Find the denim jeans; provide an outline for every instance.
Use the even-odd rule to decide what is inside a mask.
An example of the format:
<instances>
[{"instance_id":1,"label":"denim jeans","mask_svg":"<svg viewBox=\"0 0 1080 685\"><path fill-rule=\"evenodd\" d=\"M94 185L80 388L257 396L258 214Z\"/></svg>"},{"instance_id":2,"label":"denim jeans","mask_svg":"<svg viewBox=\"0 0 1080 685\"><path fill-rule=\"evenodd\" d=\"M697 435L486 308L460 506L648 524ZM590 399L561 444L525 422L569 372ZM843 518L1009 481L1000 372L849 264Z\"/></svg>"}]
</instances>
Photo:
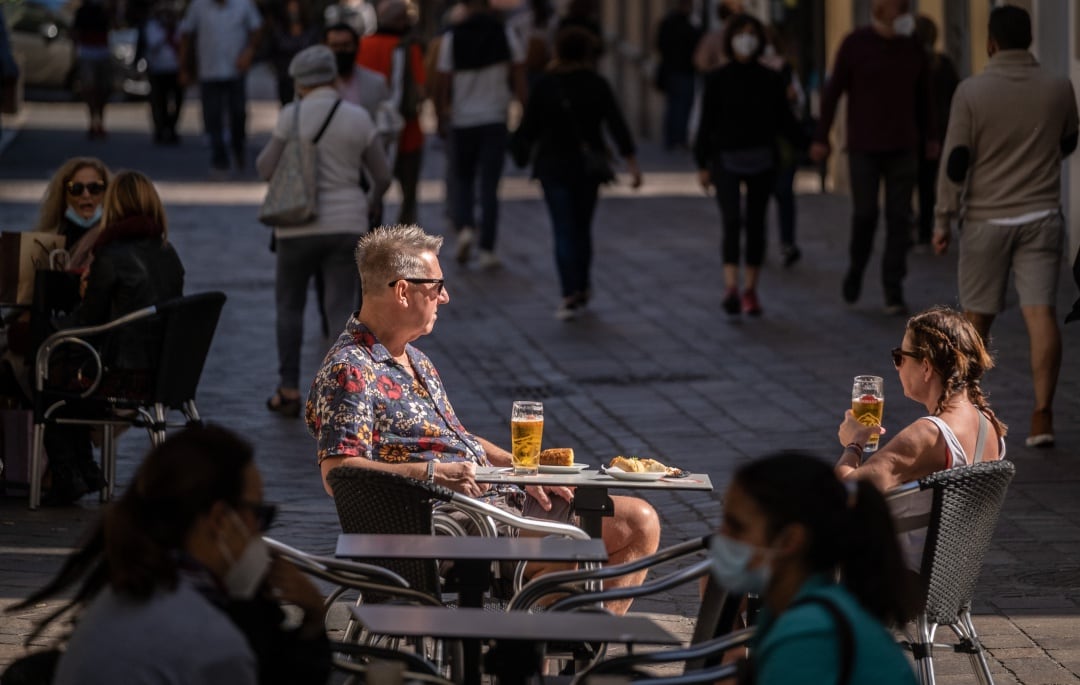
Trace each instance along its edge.
<instances>
[{"instance_id":1,"label":"denim jeans","mask_svg":"<svg viewBox=\"0 0 1080 685\"><path fill-rule=\"evenodd\" d=\"M495 247L498 213L498 185L502 175L507 142L507 131L505 123L500 123L452 129L453 145L453 158L457 177L454 189L455 195L452 205L456 229L467 227L479 228L479 248L490 252ZM481 217L479 226L476 221L475 210L477 190L477 178L479 178L479 194Z\"/></svg>"},{"instance_id":2,"label":"denim jeans","mask_svg":"<svg viewBox=\"0 0 1080 685\"><path fill-rule=\"evenodd\" d=\"M755 174L737 174L726 171L717 164L711 173L721 214L723 230L722 245L722 258L725 265L739 265L741 249L740 244L744 225L746 236L745 264L749 266L760 266L764 260L765 244L765 222L768 200L774 189L775 172L771 169ZM741 187L744 183L746 187L746 209L744 222L741 210Z\"/></svg>"},{"instance_id":3,"label":"denim jeans","mask_svg":"<svg viewBox=\"0 0 1080 685\"><path fill-rule=\"evenodd\" d=\"M212 150L212 166L217 169L226 169L230 166L224 138L225 118L227 112L231 146L235 157L242 160L244 156L246 132L246 90L244 76L232 80L209 81L200 81L200 92L203 111L204 128L210 139Z\"/></svg>"},{"instance_id":4,"label":"denim jeans","mask_svg":"<svg viewBox=\"0 0 1080 685\"><path fill-rule=\"evenodd\" d=\"M917 176L917 162L914 150L882 153L848 152L853 206L852 233L850 247L850 270L861 278L870 259L879 213L878 199L881 182L885 183L885 247L882 258L882 280L886 304L898 304L903 302L903 280L906 275L906 259L910 241L911 199Z\"/></svg>"},{"instance_id":5,"label":"denim jeans","mask_svg":"<svg viewBox=\"0 0 1080 685\"><path fill-rule=\"evenodd\" d=\"M540 178L544 197L550 216L553 230L556 262L563 298L589 290L591 257L592 253L591 226L598 196L598 184L566 177L549 177Z\"/></svg>"},{"instance_id":6,"label":"denim jeans","mask_svg":"<svg viewBox=\"0 0 1080 685\"><path fill-rule=\"evenodd\" d=\"M301 346L303 338L303 323L309 283L317 270L322 270L324 282L324 304L329 324L331 336L336 336L345 326L356 307L359 278L353 255L359 234L332 234L280 239L276 243L277 263L275 289L276 311L276 329L279 363L280 386L291 389L299 387Z\"/></svg>"},{"instance_id":7,"label":"denim jeans","mask_svg":"<svg viewBox=\"0 0 1080 685\"><path fill-rule=\"evenodd\" d=\"M688 73L672 71L665 75L666 108L664 114L664 145L669 149L678 146L688 145L688 127L689 117L693 106L695 86L695 76L692 72Z\"/></svg>"}]
</instances>

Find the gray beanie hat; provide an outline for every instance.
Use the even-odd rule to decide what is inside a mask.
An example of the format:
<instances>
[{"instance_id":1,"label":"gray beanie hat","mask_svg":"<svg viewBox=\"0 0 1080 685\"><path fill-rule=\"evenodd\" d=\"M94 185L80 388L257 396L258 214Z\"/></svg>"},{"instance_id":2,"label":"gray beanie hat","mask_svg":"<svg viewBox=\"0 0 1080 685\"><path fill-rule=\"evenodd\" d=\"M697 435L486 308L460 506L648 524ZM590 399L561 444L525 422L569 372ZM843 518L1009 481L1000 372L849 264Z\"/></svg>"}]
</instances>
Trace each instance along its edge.
<instances>
[{"instance_id":1,"label":"gray beanie hat","mask_svg":"<svg viewBox=\"0 0 1080 685\"><path fill-rule=\"evenodd\" d=\"M297 86L306 88L333 83L337 76L336 60L333 52L327 47L323 45L315 45L302 50L295 55L289 65L288 72Z\"/></svg>"}]
</instances>

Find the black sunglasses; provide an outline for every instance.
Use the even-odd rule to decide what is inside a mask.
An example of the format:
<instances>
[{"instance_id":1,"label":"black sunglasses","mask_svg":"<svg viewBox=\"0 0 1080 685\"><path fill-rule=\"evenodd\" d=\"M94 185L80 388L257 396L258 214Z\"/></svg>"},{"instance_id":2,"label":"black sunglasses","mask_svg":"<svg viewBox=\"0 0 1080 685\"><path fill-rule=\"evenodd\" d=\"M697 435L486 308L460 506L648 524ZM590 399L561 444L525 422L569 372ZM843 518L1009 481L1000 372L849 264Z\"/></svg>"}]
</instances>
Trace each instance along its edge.
<instances>
[{"instance_id":1,"label":"black sunglasses","mask_svg":"<svg viewBox=\"0 0 1080 685\"><path fill-rule=\"evenodd\" d=\"M249 502L241 501L237 505L249 510L253 513L260 531L263 532L269 530L276 516L277 510L277 506L273 504L269 504L261 502Z\"/></svg>"},{"instance_id":2,"label":"black sunglasses","mask_svg":"<svg viewBox=\"0 0 1080 685\"><path fill-rule=\"evenodd\" d=\"M905 350L899 347L896 347L891 352L892 360L895 368L899 369L902 366L904 357L910 357L914 359L920 359L919 355Z\"/></svg>"},{"instance_id":3,"label":"black sunglasses","mask_svg":"<svg viewBox=\"0 0 1080 685\"><path fill-rule=\"evenodd\" d=\"M84 190L88 190L91 195L96 196L102 194L106 188L106 183L96 182L85 183L77 182L68 182L67 187L69 195L76 197L81 196L84 192Z\"/></svg>"},{"instance_id":4,"label":"black sunglasses","mask_svg":"<svg viewBox=\"0 0 1080 685\"><path fill-rule=\"evenodd\" d=\"M437 284L437 294L441 295L445 287L445 279L423 278L400 278L388 283L389 287L393 287L398 281L404 281L413 284Z\"/></svg>"}]
</instances>

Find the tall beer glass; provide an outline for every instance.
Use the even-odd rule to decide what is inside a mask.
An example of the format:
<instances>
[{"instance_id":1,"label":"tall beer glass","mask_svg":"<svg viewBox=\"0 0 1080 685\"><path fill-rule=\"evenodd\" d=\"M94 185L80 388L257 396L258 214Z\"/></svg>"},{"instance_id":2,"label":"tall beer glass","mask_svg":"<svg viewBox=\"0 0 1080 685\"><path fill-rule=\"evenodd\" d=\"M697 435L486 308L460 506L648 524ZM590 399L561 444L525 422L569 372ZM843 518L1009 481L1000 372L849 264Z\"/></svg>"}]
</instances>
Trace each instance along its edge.
<instances>
[{"instance_id":1,"label":"tall beer glass","mask_svg":"<svg viewBox=\"0 0 1080 685\"><path fill-rule=\"evenodd\" d=\"M543 427L543 406L541 402L531 401L514 401L512 409L511 427L512 431L512 461L515 475L534 475L538 473L539 454L541 450Z\"/></svg>"},{"instance_id":2,"label":"tall beer glass","mask_svg":"<svg viewBox=\"0 0 1080 685\"><path fill-rule=\"evenodd\" d=\"M884 396L883 391L883 378L878 376L861 375L855 377L852 392L852 410L859 423L866 426L878 426L882 425ZM879 435L875 432L869 438L864 448L864 457L878 450Z\"/></svg>"}]
</instances>

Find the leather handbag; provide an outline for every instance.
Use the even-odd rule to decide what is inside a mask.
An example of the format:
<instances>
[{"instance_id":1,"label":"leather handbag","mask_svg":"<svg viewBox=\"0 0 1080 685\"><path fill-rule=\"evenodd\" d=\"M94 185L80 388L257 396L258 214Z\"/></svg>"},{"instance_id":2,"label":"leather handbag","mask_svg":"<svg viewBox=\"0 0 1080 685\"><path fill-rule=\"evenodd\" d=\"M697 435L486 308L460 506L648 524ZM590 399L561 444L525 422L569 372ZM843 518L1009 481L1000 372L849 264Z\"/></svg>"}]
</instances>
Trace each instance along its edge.
<instances>
[{"instance_id":1,"label":"leather handbag","mask_svg":"<svg viewBox=\"0 0 1080 685\"><path fill-rule=\"evenodd\" d=\"M317 190L316 181L317 145L340 104L340 98L334 104L315 137L309 141L300 136L299 120L301 103L297 103L294 109L294 122L291 135L286 139L278 163L271 176L266 195L258 215L259 222L272 227L293 227L311 224L317 217Z\"/></svg>"},{"instance_id":2,"label":"leather handbag","mask_svg":"<svg viewBox=\"0 0 1080 685\"><path fill-rule=\"evenodd\" d=\"M67 253L64 249L66 238L58 233L34 232L1 232L0 237L0 301L9 304L30 304L33 298L35 274L37 270L63 270L67 262Z\"/></svg>"}]
</instances>

